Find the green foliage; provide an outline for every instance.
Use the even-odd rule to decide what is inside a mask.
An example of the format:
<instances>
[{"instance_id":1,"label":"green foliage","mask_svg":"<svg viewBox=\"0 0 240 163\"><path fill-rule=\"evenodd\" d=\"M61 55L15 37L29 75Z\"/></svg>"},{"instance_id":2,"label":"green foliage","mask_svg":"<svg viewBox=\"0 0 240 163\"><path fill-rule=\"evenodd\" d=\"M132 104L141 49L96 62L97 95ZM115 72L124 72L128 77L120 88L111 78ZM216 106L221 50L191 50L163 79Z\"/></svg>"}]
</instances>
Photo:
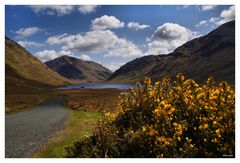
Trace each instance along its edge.
<instances>
[{"instance_id":1,"label":"green foliage","mask_svg":"<svg viewBox=\"0 0 240 163\"><path fill-rule=\"evenodd\" d=\"M137 89L130 89L129 94L125 94L120 96L119 110L117 114L107 113L97 127L93 135L85 139L76 142L70 147L66 148L67 153L66 157L125 157L130 158L168 157L178 158L181 157L225 157L222 155L235 155L235 93L225 81L216 86L212 78L209 78L204 85L200 86L192 79L186 80L180 72L177 76L177 81L171 82L169 77L165 77L161 82L157 82L152 85L151 80L146 78L143 85L137 82Z\"/></svg>"}]
</instances>

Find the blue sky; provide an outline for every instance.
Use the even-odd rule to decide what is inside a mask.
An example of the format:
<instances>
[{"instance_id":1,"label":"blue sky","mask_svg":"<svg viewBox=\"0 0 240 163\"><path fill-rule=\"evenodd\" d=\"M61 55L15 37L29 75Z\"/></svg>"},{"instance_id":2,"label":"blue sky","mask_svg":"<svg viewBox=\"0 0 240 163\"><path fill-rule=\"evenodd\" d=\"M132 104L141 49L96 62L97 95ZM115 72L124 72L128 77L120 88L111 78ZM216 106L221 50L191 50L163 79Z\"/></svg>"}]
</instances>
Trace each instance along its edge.
<instances>
[{"instance_id":1,"label":"blue sky","mask_svg":"<svg viewBox=\"0 0 240 163\"><path fill-rule=\"evenodd\" d=\"M35 56L44 62L53 59L62 55L68 55L86 60L92 60L101 64L113 71L129 61L141 56L148 55L167 54L184 43L194 38L206 34L224 23L235 19L235 7L223 5L218 6L210 5L194 5L190 6L184 5L179 6L169 5L120 5L90 6L86 5L78 6L41 6L7 5L5 8L5 34L23 46Z\"/></svg>"}]
</instances>

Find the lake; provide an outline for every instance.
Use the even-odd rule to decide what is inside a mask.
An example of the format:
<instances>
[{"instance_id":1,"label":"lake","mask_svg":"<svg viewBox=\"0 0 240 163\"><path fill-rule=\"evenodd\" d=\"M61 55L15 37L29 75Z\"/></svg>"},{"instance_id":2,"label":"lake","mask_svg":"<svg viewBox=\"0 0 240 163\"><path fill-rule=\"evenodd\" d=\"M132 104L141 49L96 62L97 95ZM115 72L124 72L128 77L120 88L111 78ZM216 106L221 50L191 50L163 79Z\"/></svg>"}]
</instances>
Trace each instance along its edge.
<instances>
[{"instance_id":1,"label":"lake","mask_svg":"<svg viewBox=\"0 0 240 163\"><path fill-rule=\"evenodd\" d=\"M62 90L77 89L83 89L87 88L90 89L88 88L93 89L102 89L109 88L124 89L129 89L130 87L135 88L136 88L136 85L132 84L114 84L98 83L83 83L81 84L70 85L66 86L57 88L57 89Z\"/></svg>"}]
</instances>

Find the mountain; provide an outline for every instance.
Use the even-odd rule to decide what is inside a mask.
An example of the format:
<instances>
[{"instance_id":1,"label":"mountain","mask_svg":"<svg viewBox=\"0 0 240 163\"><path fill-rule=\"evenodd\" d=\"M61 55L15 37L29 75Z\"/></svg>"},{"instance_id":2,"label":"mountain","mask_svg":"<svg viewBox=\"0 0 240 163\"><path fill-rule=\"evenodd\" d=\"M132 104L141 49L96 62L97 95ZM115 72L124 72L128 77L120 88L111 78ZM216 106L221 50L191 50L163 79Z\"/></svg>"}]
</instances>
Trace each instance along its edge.
<instances>
[{"instance_id":1,"label":"mountain","mask_svg":"<svg viewBox=\"0 0 240 163\"><path fill-rule=\"evenodd\" d=\"M58 86L71 83L71 81L63 77L49 68L43 63L35 57L32 55L25 49L21 46L15 42L6 37L5 38L5 75L6 89L6 93L10 91L10 90L14 92L17 88L21 88L22 89L27 88L25 90L34 88L42 86Z\"/></svg>"},{"instance_id":2,"label":"mountain","mask_svg":"<svg viewBox=\"0 0 240 163\"><path fill-rule=\"evenodd\" d=\"M205 80L210 76L213 76L216 81L220 81L225 80L231 84L235 84L235 21L231 21L222 25L216 29L206 35L192 40L186 43L179 47L173 52L166 55L153 55L141 57L129 62L121 67L111 75L108 82L117 83L133 83L137 81L142 81L146 76L152 78L154 81L161 80L163 76L168 75L171 77L175 77L178 72L182 72L187 77L192 78L199 82L203 82Z\"/></svg>"},{"instance_id":3,"label":"mountain","mask_svg":"<svg viewBox=\"0 0 240 163\"><path fill-rule=\"evenodd\" d=\"M63 56L62 56L53 60L49 61L45 63L48 67L57 72L63 76L69 79L84 82L98 82L106 80L109 78L112 72L106 68L99 64L95 62L91 61L86 61L65 55Z\"/></svg>"}]
</instances>

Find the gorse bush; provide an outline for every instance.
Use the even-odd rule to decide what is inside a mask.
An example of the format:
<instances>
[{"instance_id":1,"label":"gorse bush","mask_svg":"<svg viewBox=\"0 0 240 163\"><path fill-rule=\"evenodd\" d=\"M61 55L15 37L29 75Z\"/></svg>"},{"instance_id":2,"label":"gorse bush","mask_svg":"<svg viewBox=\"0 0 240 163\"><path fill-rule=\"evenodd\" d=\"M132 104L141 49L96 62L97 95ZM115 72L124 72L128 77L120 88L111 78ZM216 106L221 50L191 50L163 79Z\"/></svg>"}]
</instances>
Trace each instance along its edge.
<instances>
[{"instance_id":1,"label":"gorse bush","mask_svg":"<svg viewBox=\"0 0 240 163\"><path fill-rule=\"evenodd\" d=\"M76 142L73 146L66 148L67 157L153 157L214 157L235 156L235 96L234 92L226 82L221 82L217 87L212 78L209 78L206 83L200 86L194 80L190 79L185 80L183 75L179 73L176 81L172 82L169 77L165 77L162 81L152 84L150 78L145 78L144 84L136 83L137 89L130 89L129 94L125 94L120 96L119 110L117 114L107 113L100 122L92 136Z\"/></svg>"}]
</instances>

